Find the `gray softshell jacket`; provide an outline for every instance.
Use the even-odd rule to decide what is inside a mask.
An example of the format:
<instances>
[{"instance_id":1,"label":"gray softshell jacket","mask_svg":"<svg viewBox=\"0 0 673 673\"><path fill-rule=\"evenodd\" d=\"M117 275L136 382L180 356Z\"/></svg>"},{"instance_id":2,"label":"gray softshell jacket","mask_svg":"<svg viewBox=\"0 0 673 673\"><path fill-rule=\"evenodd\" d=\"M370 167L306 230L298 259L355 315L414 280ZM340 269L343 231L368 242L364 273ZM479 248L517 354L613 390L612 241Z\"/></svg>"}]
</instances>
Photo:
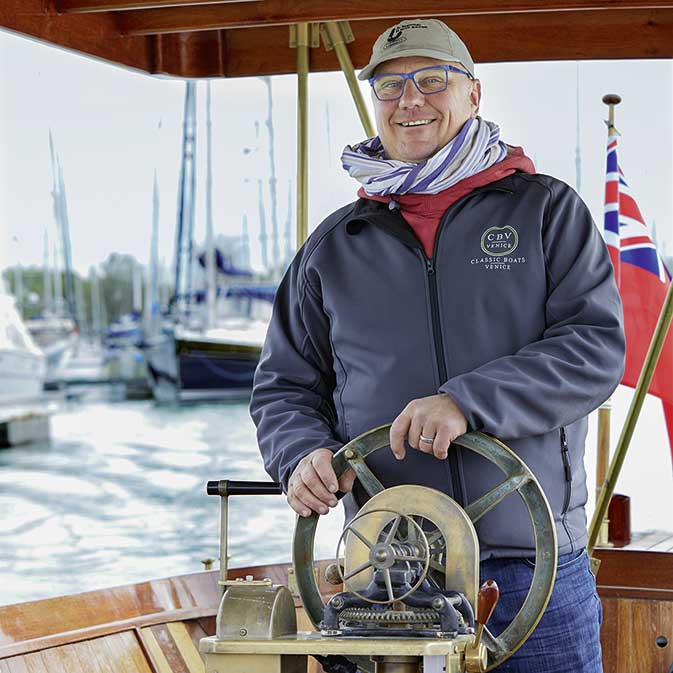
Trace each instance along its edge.
<instances>
[{"instance_id":1,"label":"gray softshell jacket","mask_svg":"<svg viewBox=\"0 0 673 673\"><path fill-rule=\"evenodd\" d=\"M549 176L517 173L471 192L448 208L439 224L432 261L399 212L382 203L362 199L333 213L315 230L297 254L280 285L254 385L251 410L267 472L285 486L298 461L313 450L326 447L334 451L363 432L393 421L410 400L443 392L450 395L466 415L470 429L487 432L506 442L530 467L543 487L555 518L560 555L586 545L586 476L583 461L588 414L608 398L622 377L625 348L621 306L607 249L584 203L568 185ZM449 494L462 504L468 504L502 481L500 469L468 450L451 448L445 462L409 448L405 460L397 461L389 450L380 450L368 459L371 469L386 487L404 483L422 484ZM522 500L513 494L476 523L482 558L534 556L532 529ZM349 518L368 496L358 487L344 500Z\"/></svg>"}]
</instances>

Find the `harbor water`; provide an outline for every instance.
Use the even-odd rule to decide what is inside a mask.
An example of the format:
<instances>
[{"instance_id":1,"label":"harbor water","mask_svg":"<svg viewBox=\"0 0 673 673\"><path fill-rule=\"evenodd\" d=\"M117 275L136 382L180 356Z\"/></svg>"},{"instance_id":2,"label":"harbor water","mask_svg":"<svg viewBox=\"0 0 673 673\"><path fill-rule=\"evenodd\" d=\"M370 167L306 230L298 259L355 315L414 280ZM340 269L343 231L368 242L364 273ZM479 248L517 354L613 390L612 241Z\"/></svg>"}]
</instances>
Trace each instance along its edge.
<instances>
[{"instance_id":1,"label":"harbor water","mask_svg":"<svg viewBox=\"0 0 673 673\"><path fill-rule=\"evenodd\" d=\"M214 479L267 480L246 403L215 403L163 408L150 400L113 402L98 394L98 398L62 402L51 420L51 442L0 450L0 604L13 603L202 570L202 559L218 557L219 499L205 495L206 481ZM649 399L617 490L631 495L634 530L673 530L673 495L670 460L659 400ZM230 566L241 566L290 561L294 517L283 496L230 497L229 534ZM316 540L315 558L333 557L343 519L340 507L321 519ZM632 392L621 387L614 396L613 447ZM591 419L586 458L590 494L594 494L595 420Z\"/></svg>"},{"instance_id":2,"label":"harbor water","mask_svg":"<svg viewBox=\"0 0 673 673\"><path fill-rule=\"evenodd\" d=\"M268 480L256 447L255 432L246 403L202 404L179 407L160 407L152 401L98 402L66 402L51 419L51 442L0 449L0 605L203 570L202 559L219 557L219 499L206 495L206 482L213 479ZM289 561L294 518L284 498L280 496L230 497L229 540L230 564L237 566ZM317 553L324 557L333 555L343 515L335 511L319 525Z\"/></svg>"}]
</instances>

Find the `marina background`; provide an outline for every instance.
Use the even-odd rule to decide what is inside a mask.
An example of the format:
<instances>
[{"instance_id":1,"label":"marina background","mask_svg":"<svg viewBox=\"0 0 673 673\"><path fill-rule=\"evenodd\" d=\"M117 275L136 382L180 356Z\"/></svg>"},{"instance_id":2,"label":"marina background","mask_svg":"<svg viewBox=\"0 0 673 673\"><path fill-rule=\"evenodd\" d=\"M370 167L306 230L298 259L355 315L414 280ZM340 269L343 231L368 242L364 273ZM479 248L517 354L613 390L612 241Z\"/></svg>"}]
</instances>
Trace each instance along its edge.
<instances>
[{"instance_id":1,"label":"marina background","mask_svg":"<svg viewBox=\"0 0 673 673\"><path fill-rule=\"evenodd\" d=\"M0 605L202 570L201 559L218 557L219 511L218 499L205 495L205 481L222 478L260 480L268 479L257 451L253 425L245 403L224 403L161 407L149 400L113 402L100 398L66 402L52 418L52 442L0 450ZM673 476L659 399L648 397L616 491L631 496L633 531L673 530ZM281 495L230 498L229 540L230 566L239 566L290 561L294 516ZM315 558L333 558L343 518L341 505L319 521ZM591 415L585 463L589 482L589 518L593 510L595 477L596 414ZM612 423L613 445L633 391L620 387L615 395Z\"/></svg>"},{"instance_id":2,"label":"marina background","mask_svg":"<svg viewBox=\"0 0 673 673\"><path fill-rule=\"evenodd\" d=\"M52 420L52 442L0 451L0 605L201 569L201 559L217 555L218 509L216 500L205 495L205 481L218 478L266 479L245 402L160 407L149 401L113 401L102 394L60 402ZM74 269L84 277L113 253L128 254L146 266L149 257L153 172L157 168L161 195L159 247L164 273L169 274L173 254L184 83L133 73L0 32L0 268L39 266L43 258L43 233L53 218L48 136L51 129L59 148L68 187ZM577 186L599 225L602 221L605 160L605 107L599 100L608 90L620 93L624 101L618 110L621 163L648 223L654 222L660 249L669 260L673 252L673 130L671 126L673 65L664 60L652 61L479 65L476 70L484 85L483 117L500 123L504 140L524 147L541 170ZM216 232L240 236L244 215L249 223L253 269L262 273L257 176L264 176L263 199L268 204L268 135L263 124L267 90L259 77L214 83L215 184L214 203ZM311 163L309 221L313 228L327 212L353 199L356 187L339 165L340 148L363 138L341 74L331 73L311 77ZM673 529L673 494L669 451L659 401L648 399L618 490L632 496L633 530ZM233 499L230 517L231 564L288 561L293 517L283 498ZM295 77L273 79L277 147L279 214L283 217L293 198ZM328 515L319 527L316 557L332 556L342 518L340 510ZM633 391L621 388L614 397L613 446ZM591 504L593 500L595 422L593 418L586 451ZM198 183L196 238L204 239L203 182ZM205 155L201 133L197 152L200 162Z\"/></svg>"}]
</instances>

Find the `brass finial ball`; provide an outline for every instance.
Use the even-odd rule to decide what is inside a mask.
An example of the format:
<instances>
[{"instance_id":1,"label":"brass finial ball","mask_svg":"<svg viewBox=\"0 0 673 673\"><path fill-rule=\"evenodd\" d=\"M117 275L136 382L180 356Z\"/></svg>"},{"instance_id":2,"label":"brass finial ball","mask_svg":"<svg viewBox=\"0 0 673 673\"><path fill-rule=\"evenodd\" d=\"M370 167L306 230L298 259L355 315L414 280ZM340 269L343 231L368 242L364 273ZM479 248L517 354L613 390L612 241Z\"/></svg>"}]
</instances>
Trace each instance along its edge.
<instances>
[{"instance_id":1,"label":"brass finial ball","mask_svg":"<svg viewBox=\"0 0 673 673\"><path fill-rule=\"evenodd\" d=\"M621 101L621 97L616 94L607 94L602 97L602 102L607 105L618 105Z\"/></svg>"}]
</instances>

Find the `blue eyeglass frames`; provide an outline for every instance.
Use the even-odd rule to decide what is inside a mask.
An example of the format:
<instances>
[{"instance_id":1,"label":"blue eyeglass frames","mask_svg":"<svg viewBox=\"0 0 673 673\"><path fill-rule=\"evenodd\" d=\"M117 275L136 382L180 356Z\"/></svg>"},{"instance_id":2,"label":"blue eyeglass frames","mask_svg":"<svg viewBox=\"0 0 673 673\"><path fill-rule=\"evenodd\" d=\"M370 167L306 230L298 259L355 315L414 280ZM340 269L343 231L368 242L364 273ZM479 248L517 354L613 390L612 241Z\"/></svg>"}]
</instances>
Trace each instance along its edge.
<instances>
[{"instance_id":1,"label":"blue eyeglass frames","mask_svg":"<svg viewBox=\"0 0 673 673\"><path fill-rule=\"evenodd\" d=\"M402 97L407 80L411 79L419 92L425 95L429 95L447 90L449 76L449 71L464 75L470 79L474 79L470 73L453 65L441 65L424 67L409 73L389 73L373 76L368 80L377 98L382 101L398 100Z\"/></svg>"}]
</instances>

